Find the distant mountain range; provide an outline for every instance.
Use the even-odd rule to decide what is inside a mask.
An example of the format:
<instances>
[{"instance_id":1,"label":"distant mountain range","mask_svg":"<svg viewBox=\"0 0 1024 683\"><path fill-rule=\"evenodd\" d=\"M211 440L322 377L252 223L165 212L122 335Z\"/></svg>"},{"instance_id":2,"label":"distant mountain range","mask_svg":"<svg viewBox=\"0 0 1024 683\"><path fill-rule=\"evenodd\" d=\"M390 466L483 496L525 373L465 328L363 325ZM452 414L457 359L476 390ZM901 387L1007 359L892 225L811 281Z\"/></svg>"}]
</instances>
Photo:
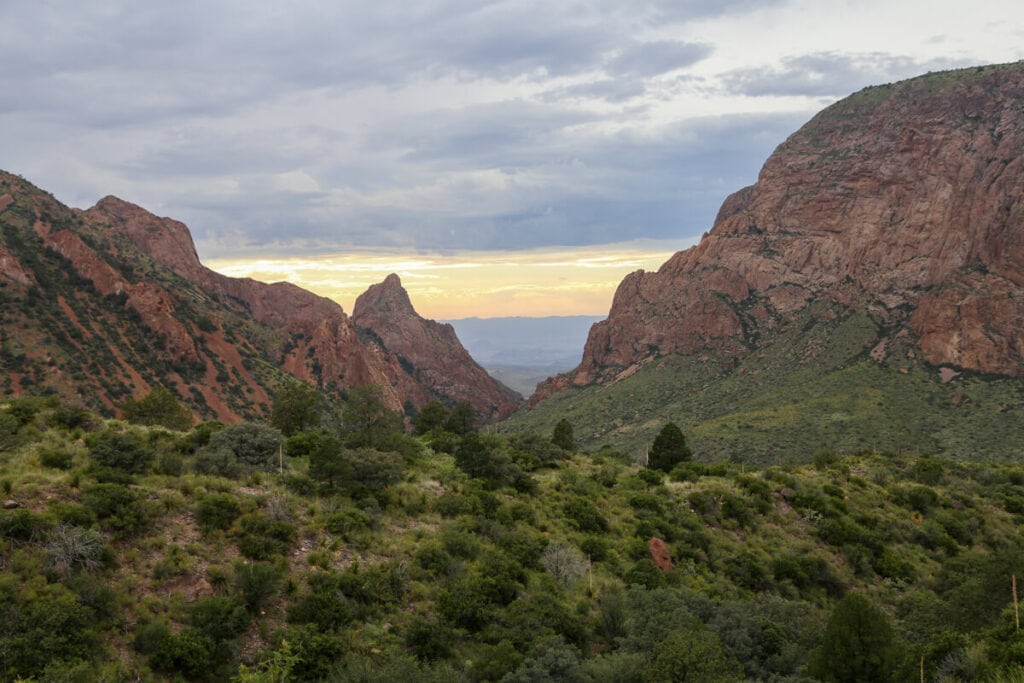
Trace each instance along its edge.
<instances>
[{"instance_id":1,"label":"distant mountain range","mask_svg":"<svg viewBox=\"0 0 1024 683\"><path fill-rule=\"evenodd\" d=\"M582 351L592 325L604 318L597 316L552 316L548 317L518 317L470 318L445 321L452 325L462 343L472 356L495 377L524 396L530 396L538 383L556 374L570 370L580 362Z\"/></svg>"}]
</instances>

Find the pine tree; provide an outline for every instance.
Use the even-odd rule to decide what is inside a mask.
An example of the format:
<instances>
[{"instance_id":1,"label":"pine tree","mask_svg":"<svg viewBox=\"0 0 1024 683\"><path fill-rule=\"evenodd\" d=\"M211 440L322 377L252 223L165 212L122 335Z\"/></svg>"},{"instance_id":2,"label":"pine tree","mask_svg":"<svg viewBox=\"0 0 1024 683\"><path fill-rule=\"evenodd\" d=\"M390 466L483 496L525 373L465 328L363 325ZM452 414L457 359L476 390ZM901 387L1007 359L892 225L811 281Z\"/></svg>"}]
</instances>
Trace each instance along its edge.
<instances>
[{"instance_id":1,"label":"pine tree","mask_svg":"<svg viewBox=\"0 0 1024 683\"><path fill-rule=\"evenodd\" d=\"M685 438L680 429L675 423L670 422L665 425L655 439L649 452L648 467L665 472L669 472L678 464L692 459L692 453L686 442Z\"/></svg>"},{"instance_id":2,"label":"pine tree","mask_svg":"<svg viewBox=\"0 0 1024 683\"><path fill-rule=\"evenodd\" d=\"M809 674L826 683L856 683L866 681L882 682L892 680L897 654L891 625L886 615L861 594L850 593L839 602L831 614L819 645L811 654L807 669Z\"/></svg>"},{"instance_id":3,"label":"pine tree","mask_svg":"<svg viewBox=\"0 0 1024 683\"><path fill-rule=\"evenodd\" d=\"M572 426L567 419L562 418L556 425L553 432L552 443L565 451L571 451L575 450L575 445L574 432Z\"/></svg>"}]
</instances>

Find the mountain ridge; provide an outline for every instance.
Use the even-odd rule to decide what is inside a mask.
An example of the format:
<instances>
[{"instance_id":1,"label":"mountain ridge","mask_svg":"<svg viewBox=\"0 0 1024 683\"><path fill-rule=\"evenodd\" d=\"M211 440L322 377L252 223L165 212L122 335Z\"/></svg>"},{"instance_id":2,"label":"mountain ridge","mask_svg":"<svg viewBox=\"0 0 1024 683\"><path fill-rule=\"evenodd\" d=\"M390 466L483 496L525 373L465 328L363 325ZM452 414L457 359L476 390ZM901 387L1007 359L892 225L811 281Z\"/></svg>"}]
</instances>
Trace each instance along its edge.
<instances>
[{"instance_id":1,"label":"mountain ridge","mask_svg":"<svg viewBox=\"0 0 1024 683\"><path fill-rule=\"evenodd\" d=\"M201 265L187 226L110 195L87 210L71 210L17 176L0 173L0 213L5 239L0 248L0 276L8 302L23 310L3 323L11 331L18 325L32 334L4 336L6 381L3 392L14 396L38 390L34 384L83 400L110 414L126 396L139 397L158 384L173 389L198 415L231 421L265 415L273 392L291 377L307 382L340 399L348 387L371 384L380 385L385 402L395 410L413 410L431 398L453 403L466 399L467 391L454 398L417 368L404 365L397 355L382 345L362 343L358 330L339 304L288 283L269 284L224 276ZM82 378L81 364L88 366L79 337L87 339L105 359L105 366ZM45 302L45 329L28 317L27 298ZM480 383L481 395L501 390L481 369L465 381ZM501 411L469 394L475 408L488 419ZM448 349L435 348L439 354L466 353L453 334ZM40 363L50 364L53 373L37 368ZM29 372L11 372L14 366L27 368Z\"/></svg>"}]
</instances>

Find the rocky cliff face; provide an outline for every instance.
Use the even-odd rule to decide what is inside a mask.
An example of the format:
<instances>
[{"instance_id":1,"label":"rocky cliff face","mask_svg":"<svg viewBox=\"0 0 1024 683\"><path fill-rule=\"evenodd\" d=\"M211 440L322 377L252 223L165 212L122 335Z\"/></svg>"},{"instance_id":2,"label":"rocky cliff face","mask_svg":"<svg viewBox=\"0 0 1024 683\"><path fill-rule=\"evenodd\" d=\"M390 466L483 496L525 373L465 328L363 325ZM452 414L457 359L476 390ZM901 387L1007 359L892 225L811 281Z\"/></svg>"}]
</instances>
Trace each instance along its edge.
<instances>
[{"instance_id":1,"label":"rocky cliff face","mask_svg":"<svg viewBox=\"0 0 1024 683\"><path fill-rule=\"evenodd\" d=\"M393 353L423 390L449 403L468 400L485 420L501 419L514 412L522 400L518 394L492 379L470 356L459 341L452 326L425 319L417 314L397 275L391 274L381 283L372 286L356 300L352 318L357 327L369 332L369 341L386 353Z\"/></svg>"},{"instance_id":2,"label":"rocky cliff face","mask_svg":"<svg viewBox=\"0 0 1024 683\"><path fill-rule=\"evenodd\" d=\"M3 325L9 330L20 324L26 331L19 336L4 335L2 363L8 370L4 393L18 395L39 382L111 411L128 395L140 397L159 383L175 390L202 416L228 420L265 415L274 388L288 375L313 383L331 395L357 385L378 384L392 409L403 410L436 398L450 403L468 399L484 418L502 416L513 410L518 401L474 364L453 334L413 335L411 348L390 336L387 315L372 316L371 324L384 335L367 344L339 304L287 283L268 284L221 275L201 265L186 225L110 196L85 211L68 209L22 180L0 172L0 220L5 234L0 246L0 295L8 306ZM419 318L406 298L395 328L409 332L412 320L420 320L425 331L432 324ZM106 362L89 374L82 372L87 347L101 349ZM468 369L459 374L456 366L465 363ZM388 337L394 350L379 341Z\"/></svg>"},{"instance_id":3,"label":"rocky cliff face","mask_svg":"<svg viewBox=\"0 0 1024 683\"><path fill-rule=\"evenodd\" d=\"M1024 63L931 74L893 85L868 88L827 108L777 148L765 164L756 183L726 199L713 226L697 246L675 255L655 273L633 272L619 286L607 320L593 326L580 367L572 374L549 381L536 400L563 386L612 381L658 355L712 352L723 358L746 354L812 302L823 299L869 310L891 337L909 332L928 362L1012 376L1024 373Z\"/></svg>"}]
</instances>

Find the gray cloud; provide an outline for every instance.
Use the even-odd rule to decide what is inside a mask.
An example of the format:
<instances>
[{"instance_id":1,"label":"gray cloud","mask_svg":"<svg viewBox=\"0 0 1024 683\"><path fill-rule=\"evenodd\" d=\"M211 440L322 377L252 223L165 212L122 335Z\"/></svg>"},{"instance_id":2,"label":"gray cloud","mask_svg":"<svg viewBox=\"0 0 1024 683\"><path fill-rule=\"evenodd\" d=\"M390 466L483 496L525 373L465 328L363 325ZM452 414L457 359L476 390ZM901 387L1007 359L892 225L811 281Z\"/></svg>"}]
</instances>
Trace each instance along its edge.
<instances>
[{"instance_id":1,"label":"gray cloud","mask_svg":"<svg viewBox=\"0 0 1024 683\"><path fill-rule=\"evenodd\" d=\"M785 58L781 65L737 70L724 75L725 86L733 92L751 96L783 95L839 97L867 86L899 80L927 72L967 66L970 62L962 59L938 59L919 61L906 56L878 53L866 53L852 54L832 52L823 52Z\"/></svg>"},{"instance_id":2,"label":"gray cloud","mask_svg":"<svg viewBox=\"0 0 1024 683\"><path fill-rule=\"evenodd\" d=\"M87 206L108 192L189 223L204 255L231 255L242 246L312 250L378 246L453 250L591 244L642 237L675 239L707 230L724 196L754 179L766 156L827 97L841 96L867 85L953 64L880 54L819 53L792 57L775 66L730 71L722 79L706 71L720 54L696 22L739 16L781 3L756 0L591 0L569 4L540 0L425 0L418 2L347 0L180 0L174 3L39 1L0 2L0 147L4 169L24 175L73 205ZM792 114L706 115L689 101L724 92L737 96L802 95L809 99Z\"/></svg>"}]
</instances>

